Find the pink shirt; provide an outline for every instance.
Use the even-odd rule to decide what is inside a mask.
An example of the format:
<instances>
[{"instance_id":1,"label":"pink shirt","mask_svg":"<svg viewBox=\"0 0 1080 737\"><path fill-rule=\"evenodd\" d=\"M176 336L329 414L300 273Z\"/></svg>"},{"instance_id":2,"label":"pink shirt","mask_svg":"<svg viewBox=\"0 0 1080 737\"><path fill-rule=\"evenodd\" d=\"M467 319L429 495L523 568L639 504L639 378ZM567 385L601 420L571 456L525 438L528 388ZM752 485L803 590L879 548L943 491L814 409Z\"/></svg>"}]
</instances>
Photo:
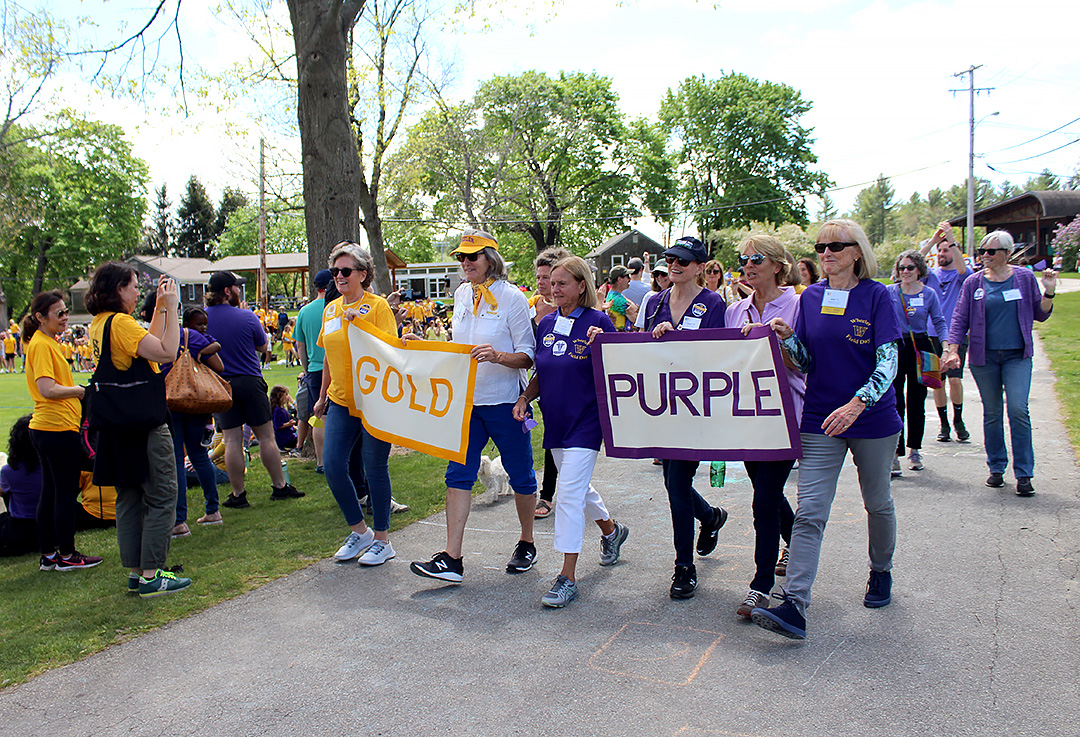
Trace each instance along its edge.
<instances>
[{"instance_id":1,"label":"pink shirt","mask_svg":"<svg viewBox=\"0 0 1080 737\"><path fill-rule=\"evenodd\" d=\"M753 295L728 306L725 315L725 328L739 328L748 323L758 323L765 324L773 318L780 317L790 326L794 328L799 308L799 299L794 287L781 287L781 294L773 301L765 304L763 314L759 314L753 303ZM785 366L788 381L795 411L795 421L801 423L806 385L806 378L804 374Z\"/></svg>"}]
</instances>

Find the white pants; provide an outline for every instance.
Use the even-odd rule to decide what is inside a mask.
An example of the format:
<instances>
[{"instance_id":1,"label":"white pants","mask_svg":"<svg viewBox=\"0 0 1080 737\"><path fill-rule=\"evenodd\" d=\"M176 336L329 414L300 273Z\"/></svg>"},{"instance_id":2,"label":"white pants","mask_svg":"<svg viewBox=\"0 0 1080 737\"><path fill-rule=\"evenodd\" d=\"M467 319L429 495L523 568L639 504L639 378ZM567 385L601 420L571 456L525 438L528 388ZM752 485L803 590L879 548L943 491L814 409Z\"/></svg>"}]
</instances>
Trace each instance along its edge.
<instances>
[{"instance_id":1,"label":"white pants","mask_svg":"<svg viewBox=\"0 0 1080 737\"><path fill-rule=\"evenodd\" d=\"M582 549L586 515L591 521L608 520L610 516L601 497L591 485L591 478L598 455L598 451L585 448L550 449L558 471L555 504L554 549L561 553L580 553Z\"/></svg>"}]
</instances>

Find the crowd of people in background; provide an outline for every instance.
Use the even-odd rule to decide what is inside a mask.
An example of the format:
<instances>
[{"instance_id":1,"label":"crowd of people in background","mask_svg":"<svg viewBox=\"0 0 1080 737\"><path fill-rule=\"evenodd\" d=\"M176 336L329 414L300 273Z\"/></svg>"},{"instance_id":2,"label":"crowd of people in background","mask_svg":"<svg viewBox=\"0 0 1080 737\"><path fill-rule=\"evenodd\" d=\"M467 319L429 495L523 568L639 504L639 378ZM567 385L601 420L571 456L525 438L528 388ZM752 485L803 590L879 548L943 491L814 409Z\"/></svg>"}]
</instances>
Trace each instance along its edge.
<instances>
[{"instance_id":1,"label":"crowd of people in background","mask_svg":"<svg viewBox=\"0 0 1080 737\"><path fill-rule=\"evenodd\" d=\"M1012 237L993 231L978 246L978 265L966 262L946 222L917 250L903 251L892 265L889 285L874 280L880 266L860 225L842 218L819 227L814 258L795 258L777 238L762 233L745 238L727 269L698 238L680 237L652 265L649 253L612 267L601 281L594 267L561 247L544 251L534 261L535 293L529 298L511 283L495 236L469 229L454 252L463 278L447 316L434 301L399 292L378 296L372 256L355 242L340 242L311 282L316 294L292 319L286 311L247 309L242 302L243 279L224 271L210 276L206 304L180 311L177 286L164 276L144 303L141 323L132 316L140 298L136 271L112 261L94 271L86 304L93 319L88 327L68 326L69 310L60 291L36 295L24 320L0 332L3 372L14 372L21 356L35 410L12 426L0 486L8 509L0 519L0 554L18 555L37 550L40 570L70 571L98 566L103 557L77 551L74 532L82 524L114 524L129 591L147 598L185 589L193 582L166 567L171 540L192 535L187 516L188 480L201 486L206 504L198 525L223 525L222 509L248 508L244 455L253 444L271 481L270 500L300 499L281 458L308 445L349 530L333 559L378 567L397 556L387 534L396 508L389 472L390 444L376 437L347 406L348 352L344 326L359 319L390 338L466 343L478 365L466 460L446 466L446 548L409 566L419 576L457 584L464 580L465 532L484 447L493 440L513 492L520 535L504 567L512 575L530 570L537 559L533 520L555 516L554 550L563 556L562 570L539 600L545 607L564 608L578 595L577 569L589 520L599 527L600 566L618 563L630 529L615 519L591 481L602 442L591 364L592 344L598 333L644 331L657 341L672 331L769 327L780 343L801 443L801 458L744 463L753 488L754 575L735 613L788 638L806 637L806 616L841 467L851 453L868 519L869 574L862 603L875 609L891 603L896 524L890 478L924 468L925 404L931 390L940 419L938 442L970 442L963 416L963 367L969 364L982 400L988 487L1001 488L1010 458L1003 431L1007 413L1017 495L1034 495L1034 454L1027 400L1031 384L1032 323L1051 315L1057 274L1011 265ZM139 426L98 428L88 466L69 462L88 455L82 423L85 388L75 383L75 372L148 372L129 396L137 404L165 403L163 376L184 352L229 382L233 407L214 416L171 411ZM669 595L689 600L698 587L695 557L712 553L729 514L695 487L698 461L657 457L670 510L674 556ZM283 348L283 363L300 367L295 396L287 385L268 387L262 373L275 341ZM544 419L544 468L538 485L530 437L535 401ZM798 471L795 505L784 492L795 467ZM781 577L780 604L768 606Z\"/></svg>"}]
</instances>

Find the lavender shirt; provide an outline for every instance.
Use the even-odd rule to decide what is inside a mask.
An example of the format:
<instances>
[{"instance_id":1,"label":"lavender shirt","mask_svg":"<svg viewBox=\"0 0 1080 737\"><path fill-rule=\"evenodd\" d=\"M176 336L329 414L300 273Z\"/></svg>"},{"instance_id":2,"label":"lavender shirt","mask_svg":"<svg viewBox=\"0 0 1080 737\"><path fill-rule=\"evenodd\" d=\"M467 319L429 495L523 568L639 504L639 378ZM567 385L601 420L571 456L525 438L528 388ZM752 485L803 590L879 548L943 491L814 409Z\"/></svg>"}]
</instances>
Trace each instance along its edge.
<instances>
[{"instance_id":1,"label":"lavender shirt","mask_svg":"<svg viewBox=\"0 0 1080 737\"><path fill-rule=\"evenodd\" d=\"M978 272L968 277L963 284L950 327L949 343L960 344L967 334L969 341L968 362L972 365L985 366L986 344L985 287L983 272ZM1024 340L1024 358L1033 357L1032 329L1034 320L1045 321L1050 316L1050 312L1041 310L1042 291L1033 273L1024 268L1012 266L1015 289L1019 289L1021 297L1017 302L1017 316L1020 330Z\"/></svg>"}]
</instances>

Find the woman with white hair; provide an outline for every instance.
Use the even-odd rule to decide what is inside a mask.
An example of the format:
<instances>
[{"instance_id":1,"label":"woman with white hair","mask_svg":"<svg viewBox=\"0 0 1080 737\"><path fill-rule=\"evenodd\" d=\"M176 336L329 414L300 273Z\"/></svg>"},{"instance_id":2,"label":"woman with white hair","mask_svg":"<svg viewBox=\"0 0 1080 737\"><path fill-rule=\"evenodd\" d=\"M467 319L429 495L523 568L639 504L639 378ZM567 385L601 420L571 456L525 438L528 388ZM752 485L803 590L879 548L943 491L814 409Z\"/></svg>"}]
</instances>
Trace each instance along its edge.
<instances>
[{"instance_id":1,"label":"woman with white hair","mask_svg":"<svg viewBox=\"0 0 1080 737\"><path fill-rule=\"evenodd\" d=\"M769 323L781 340L787 362L808 376L800 426L803 455L800 461L796 513L790 543L783 603L773 608L754 608L751 613L753 623L794 640L806 638L805 610L810 603L810 590L817 573L824 531L836 493L839 475L849 450L856 466L868 525L870 573L863 604L874 609L891 603L891 570L896 538L895 512L890 490L892 459L901 428L892 381L896 372L900 328L887 287L873 280L879 267L864 230L854 221L843 219L826 221L820 228L815 246L826 278L803 291L794 328L778 316Z\"/></svg>"},{"instance_id":2,"label":"woman with white hair","mask_svg":"<svg viewBox=\"0 0 1080 737\"><path fill-rule=\"evenodd\" d=\"M357 559L360 565L377 567L396 556L388 538L392 490L388 467L390 443L373 436L363 424L362 419L350 409L348 384L352 376L346 327L349 322L363 320L392 337L397 337L397 325L392 311L385 299L366 290L375 275L371 254L354 242L340 242L329 256L330 273L341 296L326 305L323 312L322 327L317 343L326 350L319 397L313 408L315 416L325 416L323 455L326 480L351 531L334 557L339 563ZM372 507L372 528L366 524L350 469L354 447L362 442L362 461Z\"/></svg>"},{"instance_id":3,"label":"woman with white hair","mask_svg":"<svg viewBox=\"0 0 1080 737\"><path fill-rule=\"evenodd\" d=\"M531 570L537 555L533 538L536 485L529 428L513 416L513 408L523 389L523 370L532 368L536 342L526 296L506 280L506 266L492 234L472 229L464 231L460 245L450 254L458 259L465 279L455 292L452 322L452 341L472 345L471 357L478 362L465 464L450 462L446 472L447 547L427 561L412 562L411 570L417 575L459 584L463 577L462 552L463 536L471 505L471 489L476 482L483 449L490 439L497 445L514 497L522 534L506 567L508 574Z\"/></svg>"},{"instance_id":4,"label":"woman with white hair","mask_svg":"<svg viewBox=\"0 0 1080 737\"><path fill-rule=\"evenodd\" d=\"M982 239L977 251L984 268L964 281L954 313L943 357L944 369L957 368L961 364L957 349L966 335L969 339L968 363L978 386L983 405L984 442L989 470L986 487L1002 488L1008 459L1004 438L1004 409L1008 411L1017 496L1033 496L1034 455L1028 403L1031 382L1033 349L1032 330L1034 320L1045 321L1051 314L1057 283L1056 272L1047 268L1042 275L1042 291L1033 273L1024 268L1010 265L1008 261L1014 245L1013 237L1006 231L993 231Z\"/></svg>"}]
</instances>

